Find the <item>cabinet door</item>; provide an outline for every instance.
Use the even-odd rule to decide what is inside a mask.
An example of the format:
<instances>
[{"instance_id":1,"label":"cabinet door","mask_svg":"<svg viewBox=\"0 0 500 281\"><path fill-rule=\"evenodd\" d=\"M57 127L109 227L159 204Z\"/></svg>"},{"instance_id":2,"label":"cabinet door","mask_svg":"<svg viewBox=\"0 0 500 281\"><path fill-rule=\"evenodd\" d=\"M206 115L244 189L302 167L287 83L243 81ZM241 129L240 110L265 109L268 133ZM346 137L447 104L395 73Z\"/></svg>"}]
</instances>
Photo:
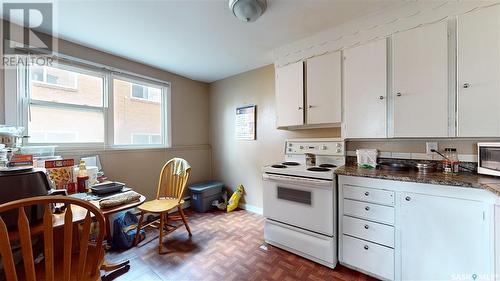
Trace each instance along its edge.
<instances>
[{"instance_id":1,"label":"cabinet door","mask_svg":"<svg viewBox=\"0 0 500 281\"><path fill-rule=\"evenodd\" d=\"M398 33L393 37L394 91L394 137L448 137L448 49L447 22L442 22L425 26L404 32Z\"/></svg>"},{"instance_id":2,"label":"cabinet door","mask_svg":"<svg viewBox=\"0 0 500 281\"><path fill-rule=\"evenodd\" d=\"M387 137L386 128L387 120L386 115L387 73L387 54L386 40L380 40L368 44L353 48L344 51L344 84L345 116L344 125L345 137L350 138L383 138Z\"/></svg>"},{"instance_id":3,"label":"cabinet door","mask_svg":"<svg viewBox=\"0 0 500 281\"><path fill-rule=\"evenodd\" d=\"M472 274L491 276L493 262L492 257L491 232L488 206L483 203L474 201L409 193L402 193L400 213L401 261L401 280L451 280L459 278L466 274L471 274L466 278L472 280Z\"/></svg>"},{"instance_id":4,"label":"cabinet door","mask_svg":"<svg viewBox=\"0 0 500 281\"><path fill-rule=\"evenodd\" d=\"M500 7L494 6L463 15L458 17L458 44L457 48L458 56L457 66L458 70L458 137L500 137L500 19Z\"/></svg>"},{"instance_id":5,"label":"cabinet door","mask_svg":"<svg viewBox=\"0 0 500 281\"><path fill-rule=\"evenodd\" d=\"M278 127L294 126L303 125L304 121L304 98L303 61L291 64L276 69L276 101L277 123Z\"/></svg>"},{"instance_id":6,"label":"cabinet door","mask_svg":"<svg viewBox=\"0 0 500 281\"><path fill-rule=\"evenodd\" d=\"M306 61L306 101L307 107L306 116L307 124L314 124L337 123L341 123L341 56L339 51L332 53L312 58Z\"/></svg>"},{"instance_id":7,"label":"cabinet door","mask_svg":"<svg viewBox=\"0 0 500 281\"><path fill-rule=\"evenodd\" d=\"M496 246L495 255L495 261L496 267L495 272L497 281L500 281L500 205L495 206L495 248Z\"/></svg>"}]
</instances>

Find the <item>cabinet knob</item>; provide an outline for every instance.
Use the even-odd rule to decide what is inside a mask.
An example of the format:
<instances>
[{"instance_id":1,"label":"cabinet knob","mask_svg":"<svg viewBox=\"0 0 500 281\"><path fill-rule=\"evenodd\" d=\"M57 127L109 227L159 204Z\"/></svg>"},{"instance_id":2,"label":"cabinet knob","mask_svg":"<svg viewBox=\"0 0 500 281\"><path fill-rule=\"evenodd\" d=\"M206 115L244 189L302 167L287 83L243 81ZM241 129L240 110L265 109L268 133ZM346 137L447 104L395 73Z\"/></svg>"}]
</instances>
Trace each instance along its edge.
<instances>
[{"instance_id":1,"label":"cabinet knob","mask_svg":"<svg viewBox=\"0 0 500 281\"><path fill-rule=\"evenodd\" d=\"M406 196L408 197L405 197L406 202L407 201L411 201L411 197L410 196Z\"/></svg>"},{"instance_id":2,"label":"cabinet knob","mask_svg":"<svg viewBox=\"0 0 500 281\"><path fill-rule=\"evenodd\" d=\"M298 109L298 110L302 110L304 108L299 106Z\"/></svg>"},{"instance_id":3,"label":"cabinet knob","mask_svg":"<svg viewBox=\"0 0 500 281\"><path fill-rule=\"evenodd\" d=\"M397 95L395 96L401 97L403 95L399 92L395 94Z\"/></svg>"},{"instance_id":4,"label":"cabinet knob","mask_svg":"<svg viewBox=\"0 0 500 281\"><path fill-rule=\"evenodd\" d=\"M366 211L369 211L370 209L369 205L368 207L367 205L365 208Z\"/></svg>"},{"instance_id":5,"label":"cabinet knob","mask_svg":"<svg viewBox=\"0 0 500 281\"><path fill-rule=\"evenodd\" d=\"M463 88L470 88L471 86L471 84L469 83L464 83L463 86Z\"/></svg>"},{"instance_id":6,"label":"cabinet knob","mask_svg":"<svg viewBox=\"0 0 500 281\"><path fill-rule=\"evenodd\" d=\"M382 100L386 97L383 96L379 96L379 99Z\"/></svg>"},{"instance_id":7,"label":"cabinet knob","mask_svg":"<svg viewBox=\"0 0 500 281\"><path fill-rule=\"evenodd\" d=\"M368 244L367 246L366 244L364 247L365 250L368 250L369 248Z\"/></svg>"},{"instance_id":8,"label":"cabinet knob","mask_svg":"<svg viewBox=\"0 0 500 281\"><path fill-rule=\"evenodd\" d=\"M364 225L365 230L366 229L369 229L369 225Z\"/></svg>"},{"instance_id":9,"label":"cabinet knob","mask_svg":"<svg viewBox=\"0 0 500 281\"><path fill-rule=\"evenodd\" d=\"M368 191L364 193L365 196L369 196L370 193Z\"/></svg>"},{"instance_id":10,"label":"cabinet knob","mask_svg":"<svg viewBox=\"0 0 500 281\"><path fill-rule=\"evenodd\" d=\"M309 105L308 108L313 108L317 106Z\"/></svg>"}]
</instances>

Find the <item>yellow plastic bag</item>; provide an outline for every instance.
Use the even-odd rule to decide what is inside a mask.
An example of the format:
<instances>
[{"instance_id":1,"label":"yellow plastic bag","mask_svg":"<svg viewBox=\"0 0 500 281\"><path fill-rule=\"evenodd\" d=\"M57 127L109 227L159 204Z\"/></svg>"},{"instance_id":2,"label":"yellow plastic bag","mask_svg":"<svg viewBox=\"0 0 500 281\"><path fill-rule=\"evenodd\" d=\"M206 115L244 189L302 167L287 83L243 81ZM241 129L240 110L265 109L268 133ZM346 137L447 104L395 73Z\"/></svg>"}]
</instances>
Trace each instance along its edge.
<instances>
[{"instance_id":1,"label":"yellow plastic bag","mask_svg":"<svg viewBox=\"0 0 500 281\"><path fill-rule=\"evenodd\" d=\"M232 195L230 199L229 200L227 208L227 212L230 212L237 208L238 206L239 201L243 194L244 190L244 189L243 185L239 185Z\"/></svg>"}]
</instances>

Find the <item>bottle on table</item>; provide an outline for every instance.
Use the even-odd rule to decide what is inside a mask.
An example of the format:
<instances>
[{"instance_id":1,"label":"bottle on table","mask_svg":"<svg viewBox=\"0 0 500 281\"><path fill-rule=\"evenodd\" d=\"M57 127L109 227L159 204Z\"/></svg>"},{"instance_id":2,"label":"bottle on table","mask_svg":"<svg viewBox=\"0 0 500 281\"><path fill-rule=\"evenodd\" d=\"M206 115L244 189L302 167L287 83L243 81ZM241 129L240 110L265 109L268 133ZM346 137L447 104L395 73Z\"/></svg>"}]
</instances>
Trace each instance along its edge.
<instances>
[{"instance_id":1,"label":"bottle on table","mask_svg":"<svg viewBox=\"0 0 500 281\"><path fill-rule=\"evenodd\" d=\"M450 174L459 172L459 162L458 158L457 149L455 148L445 148L445 153L446 159L443 160L443 165L445 174L446 173L450 173Z\"/></svg>"},{"instance_id":2,"label":"bottle on table","mask_svg":"<svg viewBox=\"0 0 500 281\"><path fill-rule=\"evenodd\" d=\"M80 160L79 168L77 176L77 190L79 193L83 193L87 192L89 177L86 169L86 165L84 160Z\"/></svg>"}]
</instances>

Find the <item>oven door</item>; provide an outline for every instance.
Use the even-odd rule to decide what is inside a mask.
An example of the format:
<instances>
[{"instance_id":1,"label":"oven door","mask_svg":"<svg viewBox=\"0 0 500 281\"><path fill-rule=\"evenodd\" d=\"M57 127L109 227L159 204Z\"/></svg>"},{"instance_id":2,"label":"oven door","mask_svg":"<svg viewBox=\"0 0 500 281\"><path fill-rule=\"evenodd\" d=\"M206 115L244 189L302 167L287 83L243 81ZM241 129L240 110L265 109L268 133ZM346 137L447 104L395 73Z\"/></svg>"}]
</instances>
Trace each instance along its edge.
<instances>
[{"instance_id":1,"label":"oven door","mask_svg":"<svg viewBox=\"0 0 500 281\"><path fill-rule=\"evenodd\" d=\"M269 174L263 174L263 213L266 218L329 236L333 236L334 232L334 211L335 207L334 202L334 181L328 180L313 179L289 176Z\"/></svg>"}]
</instances>

